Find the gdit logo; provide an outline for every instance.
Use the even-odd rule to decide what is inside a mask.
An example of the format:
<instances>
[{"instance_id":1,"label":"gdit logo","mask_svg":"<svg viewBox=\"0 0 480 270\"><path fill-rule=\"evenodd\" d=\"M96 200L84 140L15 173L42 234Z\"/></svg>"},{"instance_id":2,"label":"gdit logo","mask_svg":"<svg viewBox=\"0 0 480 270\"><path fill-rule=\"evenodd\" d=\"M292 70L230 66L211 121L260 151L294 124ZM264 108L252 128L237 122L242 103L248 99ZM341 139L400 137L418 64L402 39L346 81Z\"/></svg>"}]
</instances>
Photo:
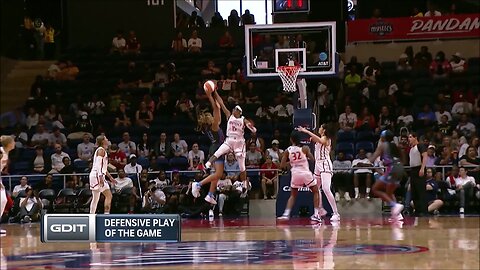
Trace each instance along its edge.
<instances>
[{"instance_id":1,"label":"gdit logo","mask_svg":"<svg viewBox=\"0 0 480 270\"><path fill-rule=\"evenodd\" d=\"M74 233L78 232L83 233L86 229L87 225L85 224L52 224L50 227L50 231L56 233Z\"/></svg>"}]
</instances>

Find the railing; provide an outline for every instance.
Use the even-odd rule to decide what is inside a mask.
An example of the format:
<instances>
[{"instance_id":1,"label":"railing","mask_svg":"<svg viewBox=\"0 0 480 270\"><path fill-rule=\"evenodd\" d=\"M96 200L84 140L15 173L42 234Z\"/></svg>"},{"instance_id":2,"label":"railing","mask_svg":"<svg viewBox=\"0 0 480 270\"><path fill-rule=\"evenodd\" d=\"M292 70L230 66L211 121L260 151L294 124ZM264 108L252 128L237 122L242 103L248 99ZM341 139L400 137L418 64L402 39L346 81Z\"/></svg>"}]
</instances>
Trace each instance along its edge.
<instances>
[{"instance_id":1,"label":"railing","mask_svg":"<svg viewBox=\"0 0 480 270\"><path fill-rule=\"evenodd\" d=\"M2 176L2 181L7 180L10 192L11 192L13 188L13 184L19 183L20 178L24 176L28 178L38 178L45 177L47 174L33 174L29 175L6 175ZM63 186L65 189L67 181L67 177L75 176L80 177L88 177L89 173L77 173L73 174L53 174L54 178L63 177ZM282 170L276 169L247 169L247 176L251 176L256 173L260 174L262 172L275 171L279 172ZM361 169L365 169L374 170L383 169L386 167L355 167L357 168L345 169L334 169L334 171L343 171L348 170L352 173L356 170ZM450 165L444 165L440 166L434 166L428 168L434 168L438 172L440 168L442 174L442 179L446 178L445 174L447 169L450 169L454 166ZM188 175L193 178L195 174L202 171L194 170L190 171L188 170L186 171L178 171L179 175ZM146 173L150 175L157 175L160 171L151 171ZM177 171L165 171L167 175L170 175L171 180L173 173ZM136 173L136 179L139 185L140 177L141 173ZM470 169L473 168L479 168L479 166L463 166ZM409 166L405 166L406 171L410 169ZM227 170L224 172L239 172L235 171ZM117 173L110 173L113 175L117 175ZM148 180L152 179L150 176Z\"/></svg>"}]
</instances>

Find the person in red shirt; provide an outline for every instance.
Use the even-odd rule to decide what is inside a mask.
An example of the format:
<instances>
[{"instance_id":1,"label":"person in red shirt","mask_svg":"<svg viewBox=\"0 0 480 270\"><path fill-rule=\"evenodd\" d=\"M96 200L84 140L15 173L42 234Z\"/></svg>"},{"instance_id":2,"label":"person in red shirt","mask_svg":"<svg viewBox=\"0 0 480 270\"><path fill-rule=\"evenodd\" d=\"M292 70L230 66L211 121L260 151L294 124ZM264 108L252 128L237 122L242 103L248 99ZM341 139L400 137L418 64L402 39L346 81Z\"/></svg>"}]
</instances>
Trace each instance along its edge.
<instances>
[{"instance_id":1,"label":"person in red shirt","mask_svg":"<svg viewBox=\"0 0 480 270\"><path fill-rule=\"evenodd\" d=\"M267 198L267 186L270 187L274 186L273 187L273 194L270 198L275 199L277 195L278 191L278 173L276 169L278 168L272 161L272 157L268 155L267 154L265 163L261 166L261 170L268 170L270 171L261 171L261 179L262 189L264 196L265 201Z\"/></svg>"},{"instance_id":2,"label":"person in red shirt","mask_svg":"<svg viewBox=\"0 0 480 270\"><path fill-rule=\"evenodd\" d=\"M123 151L119 150L117 145L116 144L112 144L110 148L109 159L109 169L116 171L124 168L127 163L127 159L126 155Z\"/></svg>"},{"instance_id":3,"label":"person in red shirt","mask_svg":"<svg viewBox=\"0 0 480 270\"><path fill-rule=\"evenodd\" d=\"M219 43L219 47L222 48L233 48L234 46L234 42L232 37L228 30L227 30L221 38L220 37Z\"/></svg>"}]
</instances>

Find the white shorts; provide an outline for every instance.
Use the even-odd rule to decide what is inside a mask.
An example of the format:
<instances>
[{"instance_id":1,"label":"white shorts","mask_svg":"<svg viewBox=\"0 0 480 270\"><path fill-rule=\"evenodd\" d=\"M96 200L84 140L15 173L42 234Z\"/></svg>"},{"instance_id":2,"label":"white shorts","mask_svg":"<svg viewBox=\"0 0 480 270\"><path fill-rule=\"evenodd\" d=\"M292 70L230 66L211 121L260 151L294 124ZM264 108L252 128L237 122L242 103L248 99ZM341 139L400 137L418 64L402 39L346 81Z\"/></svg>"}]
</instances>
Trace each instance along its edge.
<instances>
[{"instance_id":1,"label":"white shorts","mask_svg":"<svg viewBox=\"0 0 480 270\"><path fill-rule=\"evenodd\" d=\"M215 153L215 156L219 158L223 155L233 152L234 153L236 158L244 158L246 155L245 139L243 138L227 137L224 142Z\"/></svg>"},{"instance_id":2,"label":"white shorts","mask_svg":"<svg viewBox=\"0 0 480 270\"><path fill-rule=\"evenodd\" d=\"M318 182L314 178L311 172L312 171L302 170L292 170L291 173L291 185L290 183L291 188L297 188L295 189L301 188L307 186L307 187L316 186Z\"/></svg>"},{"instance_id":3,"label":"white shorts","mask_svg":"<svg viewBox=\"0 0 480 270\"><path fill-rule=\"evenodd\" d=\"M332 160L326 159L328 160L317 160L315 166L314 174L316 178L320 177L321 173L328 173L333 174L333 165L331 161Z\"/></svg>"},{"instance_id":4,"label":"white shorts","mask_svg":"<svg viewBox=\"0 0 480 270\"><path fill-rule=\"evenodd\" d=\"M103 180L104 182L103 188L98 184L100 179L97 174L98 173L90 173L89 178L90 189L93 191L98 191L102 193L103 192L106 190L110 190L110 188L109 183L105 180Z\"/></svg>"}]
</instances>

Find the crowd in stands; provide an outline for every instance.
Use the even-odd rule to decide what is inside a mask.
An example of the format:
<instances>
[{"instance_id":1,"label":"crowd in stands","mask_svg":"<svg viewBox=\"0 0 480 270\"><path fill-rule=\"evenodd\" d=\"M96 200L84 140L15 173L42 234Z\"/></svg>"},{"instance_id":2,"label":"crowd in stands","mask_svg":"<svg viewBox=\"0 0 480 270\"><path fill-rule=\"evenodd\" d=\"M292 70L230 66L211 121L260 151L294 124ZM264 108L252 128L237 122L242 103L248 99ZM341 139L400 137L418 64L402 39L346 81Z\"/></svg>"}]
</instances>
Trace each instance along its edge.
<instances>
[{"instance_id":1,"label":"crowd in stands","mask_svg":"<svg viewBox=\"0 0 480 270\"><path fill-rule=\"evenodd\" d=\"M202 212L202 206L188 193L192 180L201 180L204 161L208 158L210 141L196 127L197 115L209 109L209 104L203 89L203 81L210 79L222 80L218 90L228 106L242 105L246 117L253 119L259 131L247 138L247 165L249 169L272 169L249 175L264 198L276 198L278 179L277 168L283 151L289 144L287 137L292 128L293 102L290 96L280 91L280 82L249 81L244 77L241 62L243 51L226 29L221 37L208 37L211 46L207 47L196 31L203 23L197 18L191 22L189 42L180 31L172 40L170 53L153 51L143 46L131 30L126 41L121 31L113 38L109 52L85 52L69 53L54 65L32 85L31 96L25 105L2 115L0 120L2 133L14 135L17 149L11 154L11 163L4 173L13 175L48 174L28 191L26 180L22 179L16 196L47 203L41 193L42 189L53 189L57 195L64 186L63 178L55 177L59 174L72 174L65 178L65 187L80 190L88 188L87 179L79 174L89 172L95 147L92 142L95 135L106 134L112 142L109 151L109 171L118 175L117 186L112 187L118 197L113 206L127 202L128 211L163 212L179 212L195 215ZM432 212L443 206L435 200L460 197L461 208L467 207L464 199L479 197L480 147L479 139L480 103L479 86L480 58L463 59L459 51L450 57L440 51L433 56L425 46L416 55L410 46L399 58L398 62L379 62L372 56L367 63L359 63L355 57L340 65L340 78L322 80L314 92L321 108L320 121L338 124L339 131L336 136L334 163L337 170L333 181L338 201L343 193L345 200L362 197L370 198L370 187L382 170L370 168L381 164L371 164L366 157L375 149L379 132L388 129L395 133L395 142L402 151L402 162L408 166L408 132L416 131L424 144L429 146L429 167L444 165L461 167L432 168L427 188L432 195ZM232 155L227 155L225 164L226 174L217 188L222 195L221 203L231 201L230 213L241 212L238 198L246 198L245 191L237 188L238 166ZM19 199L15 206L28 204L28 212L14 208L20 220L36 219L30 203ZM402 197L408 195L408 183L403 182ZM65 202L50 200L49 207ZM26 197L17 194L24 188ZM241 17L243 23L254 23ZM164 171L173 171L170 178ZM180 174L185 170L192 172Z\"/></svg>"}]
</instances>

